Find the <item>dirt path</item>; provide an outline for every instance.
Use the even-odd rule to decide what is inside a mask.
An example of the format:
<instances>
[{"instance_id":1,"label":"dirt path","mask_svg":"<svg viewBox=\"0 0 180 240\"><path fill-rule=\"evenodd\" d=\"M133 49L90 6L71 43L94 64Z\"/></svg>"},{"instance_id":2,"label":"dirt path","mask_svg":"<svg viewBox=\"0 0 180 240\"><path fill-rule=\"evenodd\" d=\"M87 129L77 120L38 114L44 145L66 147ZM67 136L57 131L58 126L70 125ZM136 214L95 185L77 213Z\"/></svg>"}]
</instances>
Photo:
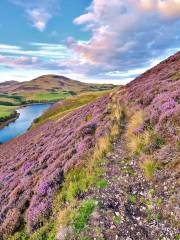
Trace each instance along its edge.
<instances>
[{"instance_id":1,"label":"dirt path","mask_svg":"<svg viewBox=\"0 0 180 240\"><path fill-rule=\"evenodd\" d=\"M105 168L106 170L102 178L105 185L98 189L92 189L88 196L97 200L99 204L97 209L92 215L86 230L82 233L79 239L116 240L168 240L175 240L178 234L177 230L173 229L168 221L161 218L161 213L163 210L161 206L161 199L158 194L155 193L153 182L145 180L142 172L137 163L137 160L130 156L127 150L125 136L124 132L113 144L112 152L107 154L105 158Z\"/></svg>"}]
</instances>

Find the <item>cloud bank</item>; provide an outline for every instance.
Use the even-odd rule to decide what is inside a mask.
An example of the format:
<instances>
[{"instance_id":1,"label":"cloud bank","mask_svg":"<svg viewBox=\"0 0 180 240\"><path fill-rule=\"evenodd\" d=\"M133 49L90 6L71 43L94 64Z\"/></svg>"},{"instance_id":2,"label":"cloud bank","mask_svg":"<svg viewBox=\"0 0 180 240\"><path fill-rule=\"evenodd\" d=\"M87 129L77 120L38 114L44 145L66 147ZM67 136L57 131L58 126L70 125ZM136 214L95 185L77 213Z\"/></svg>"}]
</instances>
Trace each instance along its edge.
<instances>
[{"instance_id":1,"label":"cloud bank","mask_svg":"<svg viewBox=\"0 0 180 240\"><path fill-rule=\"evenodd\" d=\"M151 64L154 59L160 56L168 54L174 50L175 51L180 47L180 0L113 0L109 1L105 0L93 0L91 5L87 9L86 13L83 14L74 20L75 25L84 25L86 30L92 32L92 37L86 42L80 43L77 41L71 39L69 44L71 48L83 58L84 62L97 66L98 65L106 71L124 71L131 69L144 67Z\"/></svg>"}]
</instances>

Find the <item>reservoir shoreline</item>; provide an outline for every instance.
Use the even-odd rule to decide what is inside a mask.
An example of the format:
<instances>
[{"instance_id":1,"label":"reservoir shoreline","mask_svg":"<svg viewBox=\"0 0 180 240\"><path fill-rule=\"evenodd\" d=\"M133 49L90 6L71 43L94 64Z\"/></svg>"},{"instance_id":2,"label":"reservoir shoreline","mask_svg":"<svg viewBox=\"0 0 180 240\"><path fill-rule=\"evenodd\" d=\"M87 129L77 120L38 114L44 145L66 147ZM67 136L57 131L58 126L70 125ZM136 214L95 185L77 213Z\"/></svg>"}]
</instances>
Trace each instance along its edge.
<instances>
[{"instance_id":1,"label":"reservoir shoreline","mask_svg":"<svg viewBox=\"0 0 180 240\"><path fill-rule=\"evenodd\" d=\"M22 106L19 107L21 108L16 109L17 114L13 117L15 118L10 119L2 124L3 127L0 128L0 142L1 144L6 142L18 136L23 134L28 131L29 128L35 119L41 116L45 110L46 111L50 106L51 108L52 103L39 103L37 104L30 104Z\"/></svg>"},{"instance_id":2,"label":"reservoir shoreline","mask_svg":"<svg viewBox=\"0 0 180 240\"><path fill-rule=\"evenodd\" d=\"M0 129L2 129L7 126L11 123L15 122L19 117L20 114L16 111L18 110L25 107L29 106L38 105L49 104L53 104L57 102L50 102L46 101L48 102L41 102L33 103L29 103L17 106L17 109L12 112L13 114L12 113L9 117L2 119L0 119Z\"/></svg>"}]
</instances>

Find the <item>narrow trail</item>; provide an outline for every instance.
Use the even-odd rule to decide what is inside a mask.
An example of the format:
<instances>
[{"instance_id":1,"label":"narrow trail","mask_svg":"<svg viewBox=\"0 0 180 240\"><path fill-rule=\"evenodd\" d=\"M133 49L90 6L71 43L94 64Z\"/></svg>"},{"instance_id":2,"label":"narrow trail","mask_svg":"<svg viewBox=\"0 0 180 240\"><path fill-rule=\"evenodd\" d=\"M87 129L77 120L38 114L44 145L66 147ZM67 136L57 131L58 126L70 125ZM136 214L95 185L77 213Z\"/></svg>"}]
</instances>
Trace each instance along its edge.
<instances>
[{"instance_id":1,"label":"narrow trail","mask_svg":"<svg viewBox=\"0 0 180 240\"><path fill-rule=\"evenodd\" d=\"M178 233L166 220L162 220L159 215L160 207L156 206L157 215L153 215L150 208L147 204L150 198L153 198L152 194L153 182L147 181L144 177L142 172L137 163L137 159L134 159L127 150L125 134L126 130L125 128L117 140L113 143L112 152L106 155L104 166L106 170L102 178L107 181L107 186L103 188L93 189L88 193L88 197L96 199L99 202L98 207L92 215L85 231L81 235L79 239L116 240L175 240Z\"/></svg>"}]
</instances>

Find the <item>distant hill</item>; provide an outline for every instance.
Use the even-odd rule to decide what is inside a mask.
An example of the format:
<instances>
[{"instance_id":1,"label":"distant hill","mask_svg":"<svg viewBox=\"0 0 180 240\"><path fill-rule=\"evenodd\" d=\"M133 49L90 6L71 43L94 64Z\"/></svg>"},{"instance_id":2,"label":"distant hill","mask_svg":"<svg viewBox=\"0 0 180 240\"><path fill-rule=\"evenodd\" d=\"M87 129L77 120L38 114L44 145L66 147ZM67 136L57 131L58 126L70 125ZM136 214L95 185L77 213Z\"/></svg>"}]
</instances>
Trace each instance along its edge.
<instances>
[{"instance_id":1,"label":"distant hill","mask_svg":"<svg viewBox=\"0 0 180 240\"><path fill-rule=\"evenodd\" d=\"M9 81L1 83L0 84L0 93L3 94L7 93L8 94L15 94L32 93L36 93L41 92L46 93L46 92L67 91L71 91L75 93L85 92L90 91L108 90L113 88L116 87L112 84L93 84L85 83L68 78L63 76L55 75L44 75L30 81L21 82L13 81Z\"/></svg>"}]
</instances>

